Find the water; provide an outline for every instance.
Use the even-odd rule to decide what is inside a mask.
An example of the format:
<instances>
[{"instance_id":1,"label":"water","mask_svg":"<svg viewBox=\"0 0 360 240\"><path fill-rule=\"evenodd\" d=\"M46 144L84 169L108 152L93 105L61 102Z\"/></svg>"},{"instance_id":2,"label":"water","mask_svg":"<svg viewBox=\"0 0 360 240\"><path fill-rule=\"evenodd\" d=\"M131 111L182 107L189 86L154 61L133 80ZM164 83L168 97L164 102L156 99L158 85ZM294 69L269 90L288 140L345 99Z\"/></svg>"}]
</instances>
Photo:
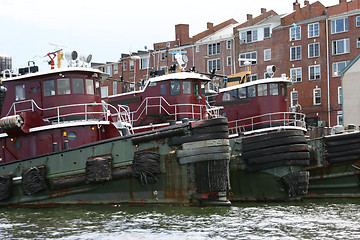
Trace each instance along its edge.
<instances>
[{"instance_id":1,"label":"water","mask_svg":"<svg viewBox=\"0 0 360 240\"><path fill-rule=\"evenodd\" d=\"M119 206L70 206L53 208L33 209L20 208L16 209L2 209L0 215L0 239L64 239L68 240L83 239L111 240L119 239L123 240L134 239L154 239L158 240L167 239L173 240L182 239L200 240L207 239L337 239L360 239L360 202L285 203L277 204L236 204L231 207L183 207L145 206L141 207Z\"/></svg>"}]
</instances>

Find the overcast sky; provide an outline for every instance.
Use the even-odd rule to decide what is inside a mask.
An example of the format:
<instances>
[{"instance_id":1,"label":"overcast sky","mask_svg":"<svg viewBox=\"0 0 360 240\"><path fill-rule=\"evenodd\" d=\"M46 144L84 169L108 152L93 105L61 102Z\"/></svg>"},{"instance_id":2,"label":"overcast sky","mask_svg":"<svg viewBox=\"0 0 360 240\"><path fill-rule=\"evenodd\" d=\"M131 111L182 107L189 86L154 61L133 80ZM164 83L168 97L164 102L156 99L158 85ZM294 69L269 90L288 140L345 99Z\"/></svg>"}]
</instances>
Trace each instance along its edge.
<instances>
[{"instance_id":1,"label":"overcast sky","mask_svg":"<svg viewBox=\"0 0 360 240\"><path fill-rule=\"evenodd\" d=\"M175 40L175 24L190 24L190 37L205 30L207 22L211 22L215 25L232 18L240 23L246 21L246 14L251 14L255 17L259 15L261 8L273 10L279 14L291 13L294 0L215 0L182 0L178 1L158 0L63 0L59 1L45 0L0 0L0 53L12 56L13 68L25 67L29 61L34 61L40 66L41 70L46 70L44 55L58 48L50 43L60 45L66 53L75 50L79 53L93 55L93 62L105 62L118 61L122 53L128 53L143 50L146 45L148 49L153 49L153 43ZM321 3L326 6L338 5L339 0L322 0ZM299 0L302 8L304 1ZM310 0L310 4L316 1Z\"/></svg>"}]
</instances>

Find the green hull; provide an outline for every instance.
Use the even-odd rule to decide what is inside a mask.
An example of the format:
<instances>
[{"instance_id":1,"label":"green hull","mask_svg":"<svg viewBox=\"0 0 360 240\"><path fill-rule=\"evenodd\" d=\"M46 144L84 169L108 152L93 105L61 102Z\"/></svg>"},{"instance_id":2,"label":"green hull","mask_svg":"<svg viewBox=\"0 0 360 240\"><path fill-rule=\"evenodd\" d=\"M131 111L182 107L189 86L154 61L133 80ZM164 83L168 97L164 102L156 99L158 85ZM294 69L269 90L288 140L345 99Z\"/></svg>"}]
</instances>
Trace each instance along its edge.
<instances>
[{"instance_id":1,"label":"green hull","mask_svg":"<svg viewBox=\"0 0 360 240\"><path fill-rule=\"evenodd\" d=\"M228 159L208 160L200 155L199 159L188 163L181 163L175 152L182 149L184 144L189 141L200 142L207 142L212 140L210 136L193 134L189 123L169 129L165 128L155 132L139 134L134 136L124 137L108 140L65 151L54 153L1 165L0 170L1 179L0 192L0 205L33 205L38 206L62 204L160 204L183 205L199 205L203 204L226 205L230 203L222 192L227 192L228 182L228 168L221 168L219 172L215 170L221 165L228 166ZM158 156L159 166L152 172L153 166L148 166L150 161ZM6 183L5 179L10 179L10 185ZM138 156L142 156L139 161L135 162ZM134 164L142 165L143 170ZM6 196L7 187L10 194ZM36 174L43 171L44 175Z\"/></svg>"},{"instance_id":2,"label":"green hull","mask_svg":"<svg viewBox=\"0 0 360 240\"><path fill-rule=\"evenodd\" d=\"M307 170L310 172L309 187L309 194L304 198L319 198L323 199L332 198L349 198L360 197L360 156L358 152L359 133L347 133L310 140L309 141L309 146L313 151L311 165Z\"/></svg>"},{"instance_id":3,"label":"green hull","mask_svg":"<svg viewBox=\"0 0 360 240\"><path fill-rule=\"evenodd\" d=\"M304 147L300 149L299 147L295 148L291 145L278 140L285 138L284 133L273 133L250 137L243 137L230 140L231 151L230 170L230 180L231 186L229 192L229 198L232 202L243 201L288 201L297 200L302 196L307 193L308 179L309 175L308 172L302 170L303 168L302 164L308 164L310 159L299 160L286 156L297 152L308 154L308 150L305 138L302 132L296 132L291 137L290 141L294 140L294 144L300 141Z\"/></svg>"}]
</instances>

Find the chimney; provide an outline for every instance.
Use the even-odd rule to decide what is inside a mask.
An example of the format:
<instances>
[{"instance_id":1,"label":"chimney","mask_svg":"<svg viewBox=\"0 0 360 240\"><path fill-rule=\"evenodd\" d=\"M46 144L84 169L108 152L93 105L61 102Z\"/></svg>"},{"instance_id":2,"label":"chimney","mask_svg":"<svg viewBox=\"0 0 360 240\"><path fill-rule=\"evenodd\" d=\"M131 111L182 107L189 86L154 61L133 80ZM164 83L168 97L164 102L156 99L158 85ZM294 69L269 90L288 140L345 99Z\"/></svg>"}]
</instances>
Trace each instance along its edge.
<instances>
[{"instance_id":1,"label":"chimney","mask_svg":"<svg viewBox=\"0 0 360 240\"><path fill-rule=\"evenodd\" d=\"M247 14L247 18L248 22L250 20L252 20L252 14Z\"/></svg>"},{"instance_id":2,"label":"chimney","mask_svg":"<svg viewBox=\"0 0 360 240\"><path fill-rule=\"evenodd\" d=\"M209 22L207 22L207 29L212 30L213 28L213 23Z\"/></svg>"},{"instance_id":3,"label":"chimney","mask_svg":"<svg viewBox=\"0 0 360 240\"><path fill-rule=\"evenodd\" d=\"M305 0L304 3L305 6L308 6L309 5L309 1L307 0Z\"/></svg>"},{"instance_id":4,"label":"chimney","mask_svg":"<svg viewBox=\"0 0 360 240\"><path fill-rule=\"evenodd\" d=\"M339 3L340 5L346 3L348 1L346 0L339 0Z\"/></svg>"},{"instance_id":5,"label":"chimney","mask_svg":"<svg viewBox=\"0 0 360 240\"><path fill-rule=\"evenodd\" d=\"M175 38L178 42L179 45L182 45L190 42L189 33L189 25L187 24L179 24L175 25Z\"/></svg>"},{"instance_id":6,"label":"chimney","mask_svg":"<svg viewBox=\"0 0 360 240\"><path fill-rule=\"evenodd\" d=\"M261 14L267 13L266 12L266 8L261 8Z\"/></svg>"},{"instance_id":7,"label":"chimney","mask_svg":"<svg viewBox=\"0 0 360 240\"><path fill-rule=\"evenodd\" d=\"M300 10L300 3L299 5L298 0L296 0L293 4L293 10L296 11Z\"/></svg>"}]
</instances>

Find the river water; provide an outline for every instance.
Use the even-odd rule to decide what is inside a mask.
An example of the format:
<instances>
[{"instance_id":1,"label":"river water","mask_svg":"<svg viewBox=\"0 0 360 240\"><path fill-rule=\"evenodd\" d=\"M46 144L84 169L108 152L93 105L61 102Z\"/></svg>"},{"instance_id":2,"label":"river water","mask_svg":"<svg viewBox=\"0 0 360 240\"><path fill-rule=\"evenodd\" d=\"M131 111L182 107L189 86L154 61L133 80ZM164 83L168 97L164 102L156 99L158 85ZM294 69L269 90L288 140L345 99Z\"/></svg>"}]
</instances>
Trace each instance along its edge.
<instances>
[{"instance_id":1,"label":"river water","mask_svg":"<svg viewBox=\"0 0 360 240\"><path fill-rule=\"evenodd\" d=\"M182 239L257 239L360 239L360 199L359 201L327 202L285 203L257 204L236 204L230 207L175 207L153 206L66 206L54 208L3 208L0 212L0 239L95 239L99 240L108 239L112 240L118 239L122 240L133 239L154 239L158 240L167 239L173 240Z\"/></svg>"}]
</instances>

